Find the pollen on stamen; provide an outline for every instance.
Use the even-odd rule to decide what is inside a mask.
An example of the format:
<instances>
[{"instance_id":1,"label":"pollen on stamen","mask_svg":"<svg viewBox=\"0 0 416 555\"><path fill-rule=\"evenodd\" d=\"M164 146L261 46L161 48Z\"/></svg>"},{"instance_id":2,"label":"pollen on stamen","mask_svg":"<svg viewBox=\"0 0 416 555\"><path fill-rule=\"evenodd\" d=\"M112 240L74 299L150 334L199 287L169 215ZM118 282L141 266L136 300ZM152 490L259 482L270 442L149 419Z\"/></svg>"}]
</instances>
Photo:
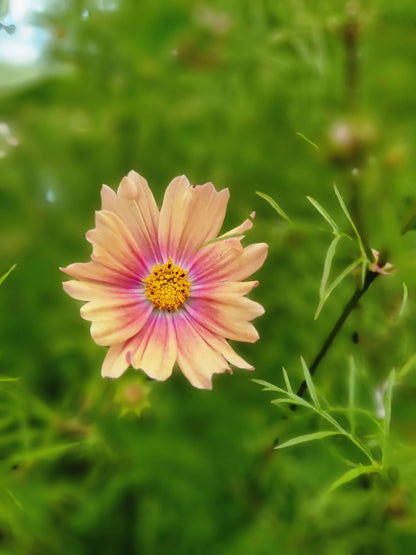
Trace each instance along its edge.
<instances>
[{"instance_id":1,"label":"pollen on stamen","mask_svg":"<svg viewBox=\"0 0 416 555\"><path fill-rule=\"evenodd\" d=\"M188 271L183 269L179 266L175 266L170 256L168 262L162 265L159 263L153 267L152 272L148 277L143 280L145 284L145 295L153 304L156 308L171 311L176 310L185 303L186 299L190 296L190 288L192 284L188 281L187 276Z\"/></svg>"}]
</instances>

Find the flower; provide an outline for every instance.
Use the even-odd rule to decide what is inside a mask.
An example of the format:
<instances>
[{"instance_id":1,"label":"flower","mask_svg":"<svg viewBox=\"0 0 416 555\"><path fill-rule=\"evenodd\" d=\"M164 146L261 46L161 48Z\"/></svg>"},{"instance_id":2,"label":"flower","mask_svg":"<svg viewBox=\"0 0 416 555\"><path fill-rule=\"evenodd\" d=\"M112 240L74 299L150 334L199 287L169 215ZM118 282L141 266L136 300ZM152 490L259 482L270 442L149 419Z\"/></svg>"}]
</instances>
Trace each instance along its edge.
<instances>
[{"instance_id":1,"label":"flower","mask_svg":"<svg viewBox=\"0 0 416 555\"><path fill-rule=\"evenodd\" d=\"M121 417L132 413L139 417L140 417L145 409L151 406L149 399L152 383L147 380L144 374L134 376L128 375L119 380L116 389L115 387L114 401L119 409L119 416Z\"/></svg>"},{"instance_id":2,"label":"flower","mask_svg":"<svg viewBox=\"0 0 416 555\"><path fill-rule=\"evenodd\" d=\"M388 275L392 273L395 269L393 265L389 262L385 262L381 263L381 258L380 252L374 249L371 249L374 259L369 265L369 269L374 273L376 273L384 275Z\"/></svg>"},{"instance_id":3,"label":"flower","mask_svg":"<svg viewBox=\"0 0 416 555\"><path fill-rule=\"evenodd\" d=\"M192 187L185 176L175 177L167 187L160 212L145 179L132 170L121 182L116 193L106 185L101 188L102 210L96 211L96 227L85 234L93 249L90 262L72 264L62 270L77 280L63 282L64 289L71 297L87 302L81 309L81 317L92 322L91 334L96 344L110 347L102 365L102 376L116 378L121 376L129 366L142 370L151 378L164 381L170 376L175 362L194 387L212 389L212 374L231 371L230 364L245 369L254 369L234 351L227 340L254 342L260 337L250 321L264 313L263 306L245 297L259 281L243 281L261 267L267 254L266 243L253 244L244 248L241 244L245 231L253 226L248 218L240 226L217 238L224 219L229 196L228 188L217 192L212 183Z\"/></svg>"}]
</instances>

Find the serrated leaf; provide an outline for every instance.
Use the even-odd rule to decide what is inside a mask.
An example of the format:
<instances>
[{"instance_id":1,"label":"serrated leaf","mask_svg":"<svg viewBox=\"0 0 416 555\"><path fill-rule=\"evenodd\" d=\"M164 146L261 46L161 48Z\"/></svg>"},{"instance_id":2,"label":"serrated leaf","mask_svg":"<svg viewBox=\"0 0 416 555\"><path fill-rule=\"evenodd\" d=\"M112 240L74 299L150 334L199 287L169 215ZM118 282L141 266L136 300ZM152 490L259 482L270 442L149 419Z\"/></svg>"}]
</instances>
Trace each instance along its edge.
<instances>
[{"instance_id":1,"label":"serrated leaf","mask_svg":"<svg viewBox=\"0 0 416 555\"><path fill-rule=\"evenodd\" d=\"M321 407L316 390L315 386L312 379L310 372L302 356L301 358L301 362L304 375L306 383L308 387L309 392L313 402L317 409L321 410Z\"/></svg>"},{"instance_id":2,"label":"serrated leaf","mask_svg":"<svg viewBox=\"0 0 416 555\"><path fill-rule=\"evenodd\" d=\"M288 222L291 223L291 219L288 216L284 211L273 198L266 194L258 191L256 191L256 194L268 202L274 209L278 214Z\"/></svg>"},{"instance_id":3,"label":"serrated leaf","mask_svg":"<svg viewBox=\"0 0 416 555\"><path fill-rule=\"evenodd\" d=\"M381 471L381 467L377 465L361 465L358 467L350 469L338 479L330 486L329 491L332 491L345 484L364 474L368 474L377 473Z\"/></svg>"},{"instance_id":4,"label":"serrated leaf","mask_svg":"<svg viewBox=\"0 0 416 555\"><path fill-rule=\"evenodd\" d=\"M341 235L339 228L335 222L328 213L321 205L320 203L313 198L309 196L306 197L309 201L321 215L329 224L331 226L333 233L337 235Z\"/></svg>"},{"instance_id":5,"label":"serrated leaf","mask_svg":"<svg viewBox=\"0 0 416 555\"><path fill-rule=\"evenodd\" d=\"M18 264L14 264L7 272L0 277L0 285L2 284L9 275L15 268L17 265Z\"/></svg>"},{"instance_id":6,"label":"serrated leaf","mask_svg":"<svg viewBox=\"0 0 416 555\"><path fill-rule=\"evenodd\" d=\"M292 446L299 444L308 442L322 439L331 436L337 435L341 435L341 433L336 431L322 431L318 432L302 435L287 441L281 444L276 446L275 449L280 449Z\"/></svg>"}]
</instances>

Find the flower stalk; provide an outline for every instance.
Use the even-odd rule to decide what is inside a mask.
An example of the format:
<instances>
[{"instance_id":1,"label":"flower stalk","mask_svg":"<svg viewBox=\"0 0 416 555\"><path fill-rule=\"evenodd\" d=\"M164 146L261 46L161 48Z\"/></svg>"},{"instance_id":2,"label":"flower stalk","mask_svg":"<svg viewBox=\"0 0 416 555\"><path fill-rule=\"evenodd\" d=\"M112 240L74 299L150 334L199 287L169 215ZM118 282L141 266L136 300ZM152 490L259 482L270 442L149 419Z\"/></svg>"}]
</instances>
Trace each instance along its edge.
<instances>
[{"instance_id":1,"label":"flower stalk","mask_svg":"<svg viewBox=\"0 0 416 555\"><path fill-rule=\"evenodd\" d=\"M313 376L322 360L326 354L348 317L357 306L362 297L376 278L381 273L370 270L367 270L365 277L363 287L357 287L352 296L346 304L341 314L328 335L321 348L309 368L309 373ZM307 382L304 380L298 390L297 395L301 398L307 389ZM295 410L296 405L291 405L292 410Z\"/></svg>"}]
</instances>

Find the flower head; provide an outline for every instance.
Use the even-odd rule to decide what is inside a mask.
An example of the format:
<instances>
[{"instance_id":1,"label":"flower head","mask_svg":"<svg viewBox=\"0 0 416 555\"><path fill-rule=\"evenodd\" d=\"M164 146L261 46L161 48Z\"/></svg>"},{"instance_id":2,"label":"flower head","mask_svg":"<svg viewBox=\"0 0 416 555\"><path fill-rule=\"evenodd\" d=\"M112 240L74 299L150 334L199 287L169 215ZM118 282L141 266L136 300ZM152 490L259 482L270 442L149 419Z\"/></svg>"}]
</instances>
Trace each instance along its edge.
<instances>
[{"instance_id":1,"label":"flower head","mask_svg":"<svg viewBox=\"0 0 416 555\"><path fill-rule=\"evenodd\" d=\"M263 243L250 245L244 248L241 244L245 231L253 227L250 219L224 235L217 237L224 220L229 194L228 188L218 192L211 183L192 187L185 176L176 177L167 187L160 212L145 179L132 170L121 182L116 193L105 185L101 188L102 210L96 212L96 227L88 232L86 236L93 249L90 262L72 264L62 270L76 279L64 282L64 289L71 297L87 302L81 309L81 316L91 322L91 335L97 344L110 347L102 365L102 376L117 378L130 366L142 370L152 379L165 380L171 375L175 362L194 387L211 389L212 374L231 371L230 364L247 369L254 368L234 352L227 339L254 343L259 335L250 321L264 313L263 307L245 296L258 282L245 280L262 265L267 254L267 245Z\"/></svg>"}]
</instances>

